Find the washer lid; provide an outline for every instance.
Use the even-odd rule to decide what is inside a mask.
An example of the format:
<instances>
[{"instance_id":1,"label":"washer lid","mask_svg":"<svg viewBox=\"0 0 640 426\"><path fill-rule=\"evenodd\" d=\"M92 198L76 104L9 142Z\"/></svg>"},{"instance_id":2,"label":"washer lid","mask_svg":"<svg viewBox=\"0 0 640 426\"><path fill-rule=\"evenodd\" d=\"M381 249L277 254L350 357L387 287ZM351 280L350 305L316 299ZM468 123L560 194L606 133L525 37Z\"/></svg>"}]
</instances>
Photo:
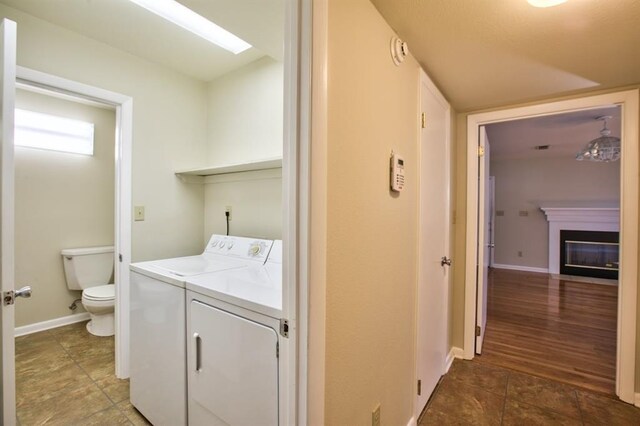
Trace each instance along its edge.
<instances>
[{"instance_id":1,"label":"washer lid","mask_svg":"<svg viewBox=\"0 0 640 426\"><path fill-rule=\"evenodd\" d=\"M115 284L109 284L107 285L97 286L88 288L83 291L83 295L86 299L97 300L106 300L115 299Z\"/></svg>"}]
</instances>

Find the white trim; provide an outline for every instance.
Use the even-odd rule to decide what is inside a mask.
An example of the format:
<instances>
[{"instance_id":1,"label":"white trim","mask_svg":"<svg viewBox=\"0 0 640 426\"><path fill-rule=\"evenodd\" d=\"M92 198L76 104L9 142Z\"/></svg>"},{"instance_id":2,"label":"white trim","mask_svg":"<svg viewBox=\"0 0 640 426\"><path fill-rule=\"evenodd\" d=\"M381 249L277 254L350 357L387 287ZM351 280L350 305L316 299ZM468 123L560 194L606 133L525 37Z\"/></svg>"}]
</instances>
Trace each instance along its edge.
<instances>
[{"instance_id":1,"label":"white trim","mask_svg":"<svg viewBox=\"0 0 640 426\"><path fill-rule=\"evenodd\" d=\"M412 416L409 421L408 420L407 426L417 426L417 422L415 417Z\"/></svg>"},{"instance_id":2,"label":"white trim","mask_svg":"<svg viewBox=\"0 0 640 426\"><path fill-rule=\"evenodd\" d=\"M446 374L449 370L455 358L456 359L463 359L464 354L462 349L457 347L451 347L451 348L446 358L446 362L444 374Z\"/></svg>"},{"instance_id":3,"label":"white trim","mask_svg":"<svg viewBox=\"0 0 640 426\"><path fill-rule=\"evenodd\" d=\"M492 268L499 269L513 270L520 271L530 272L543 273L549 273L548 268L535 267L523 266L519 265L497 264L497 263L492 265Z\"/></svg>"},{"instance_id":4,"label":"white trim","mask_svg":"<svg viewBox=\"0 0 640 426\"><path fill-rule=\"evenodd\" d=\"M116 161L115 184L115 252L116 260L115 264L116 288L115 317L115 355L116 377L126 379L129 375L129 265L131 261L131 217L132 203L131 180L132 158L133 101L131 97L81 83L22 67L17 67L17 81L23 83L40 88L114 106L116 110L116 142L115 155ZM122 255L122 261L118 262L118 255Z\"/></svg>"},{"instance_id":5,"label":"white trim","mask_svg":"<svg viewBox=\"0 0 640 426\"><path fill-rule=\"evenodd\" d=\"M91 315L87 312L80 313L57 318L36 323L18 327L15 328L15 337L18 337L31 334L76 323L88 320Z\"/></svg>"},{"instance_id":6,"label":"white trim","mask_svg":"<svg viewBox=\"0 0 640 426\"><path fill-rule=\"evenodd\" d=\"M620 248L620 280L618 302L616 393L622 400L629 403L633 402L635 393L636 327L638 268L638 202L639 149L638 136L640 111L639 106L638 89L630 90L534 105L468 115L467 121L467 166L466 239L465 290L464 353L465 360L474 358L476 287L476 265L478 238L477 234L478 172L477 147L479 126L492 123L594 108L616 104L622 106L623 127L622 132L621 187Z\"/></svg>"}]
</instances>

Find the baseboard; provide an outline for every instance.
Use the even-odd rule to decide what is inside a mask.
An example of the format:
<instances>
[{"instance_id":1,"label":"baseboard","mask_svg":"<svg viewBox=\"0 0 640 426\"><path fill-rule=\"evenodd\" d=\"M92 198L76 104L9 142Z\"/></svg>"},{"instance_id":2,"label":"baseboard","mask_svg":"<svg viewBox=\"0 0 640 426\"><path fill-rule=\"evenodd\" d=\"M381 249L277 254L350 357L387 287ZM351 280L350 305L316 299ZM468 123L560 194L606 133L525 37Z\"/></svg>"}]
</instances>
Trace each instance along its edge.
<instances>
[{"instance_id":1,"label":"baseboard","mask_svg":"<svg viewBox=\"0 0 640 426\"><path fill-rule=\"evenodd\" d=\"M15 337L26 335L58 327L88 320L91 317L87 311L82 313L76 314L45 321L15 328Z\"/></svg>"},{"instance_id":2,"label":"baseboard","mask_svg":"<svg viewBox=\"0 0 640 426\"><path fill-rule=\"evenodd\" d=\"M529 272L544 273L549 273L549 268L544 268L524 266L517 265L497 264L492 264L492 268L500 269L513 270Z\"/></svg>"},{"instance_id":3,"label":"baseboard","mask_svg":"<svg viewBox=\"0 0 640 426\"><path fill-rule=\"evenodd\" d=\"M445 374L448 372L455 358L463 359L463 350L460 348L456 347L452 347L447 356L445 362Z\"/></svg>"},{"instance_id":4,"label":"baseboard","mask_svg":"<svg viewBox=\"0 0 640 426\"><path fill-rule=\"evenodd\" d=\"M411 417L411 418L407 424L407 426L417 426L417 422L415 418L416 417Z\"/></svg>"}]
</instances>

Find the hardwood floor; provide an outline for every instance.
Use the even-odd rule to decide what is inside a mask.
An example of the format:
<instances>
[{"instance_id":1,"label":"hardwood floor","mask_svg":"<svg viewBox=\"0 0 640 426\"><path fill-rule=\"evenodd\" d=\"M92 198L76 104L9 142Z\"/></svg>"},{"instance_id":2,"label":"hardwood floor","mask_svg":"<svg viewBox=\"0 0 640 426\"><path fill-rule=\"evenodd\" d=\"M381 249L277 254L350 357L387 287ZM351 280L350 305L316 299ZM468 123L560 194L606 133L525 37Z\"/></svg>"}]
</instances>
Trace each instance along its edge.
<instances>
[{"instance_id":1,"label":"hardwood floor","mask_svg":"<svg viewBox=\"0 0 640 426\"><path fill-rule=\"evenodd\" d=\"M584 283L552 278L548 274L492 269L489 276L489 283L487 323L482 355L474 358L479 362L500 366L611 395L614 395L615 381L617 302L617 286Z\"/></svg>"}]
</instances>

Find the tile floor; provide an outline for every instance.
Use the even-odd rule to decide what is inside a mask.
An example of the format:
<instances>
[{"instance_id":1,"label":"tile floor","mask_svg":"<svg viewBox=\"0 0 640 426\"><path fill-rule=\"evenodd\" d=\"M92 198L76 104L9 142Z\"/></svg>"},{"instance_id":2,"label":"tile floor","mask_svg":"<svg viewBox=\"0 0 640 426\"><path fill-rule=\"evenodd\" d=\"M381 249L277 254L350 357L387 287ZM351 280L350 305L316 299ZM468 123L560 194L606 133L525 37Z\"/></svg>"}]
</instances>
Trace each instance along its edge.
<instances>
[{"instance_id":1,"label":"tile floor","mask_svg":"<svg viewBox=\"0 0 640 426\"><path fill-rule=\"evenodd\" d=\"M142 425L150 424L133 407L129 402L129 381L115 378L114 337L97 337L89 334L86 330L86 321L50 330L16 338L16 397L18 424L22 426L39 425Z\"/></svg>"},{"instance_id":2,"label":"tile floor","mask_svg":"<svg viewBox=\"0 0 640 426\"><path fill-rule=\"evenodd\" d=\"M419 426L434 425L620 425L640 425L640 409L607 396L583 390L557 382L471 361L455 360L450 370L441 381L419 421Z\"/></svg>"}]
</instances>

